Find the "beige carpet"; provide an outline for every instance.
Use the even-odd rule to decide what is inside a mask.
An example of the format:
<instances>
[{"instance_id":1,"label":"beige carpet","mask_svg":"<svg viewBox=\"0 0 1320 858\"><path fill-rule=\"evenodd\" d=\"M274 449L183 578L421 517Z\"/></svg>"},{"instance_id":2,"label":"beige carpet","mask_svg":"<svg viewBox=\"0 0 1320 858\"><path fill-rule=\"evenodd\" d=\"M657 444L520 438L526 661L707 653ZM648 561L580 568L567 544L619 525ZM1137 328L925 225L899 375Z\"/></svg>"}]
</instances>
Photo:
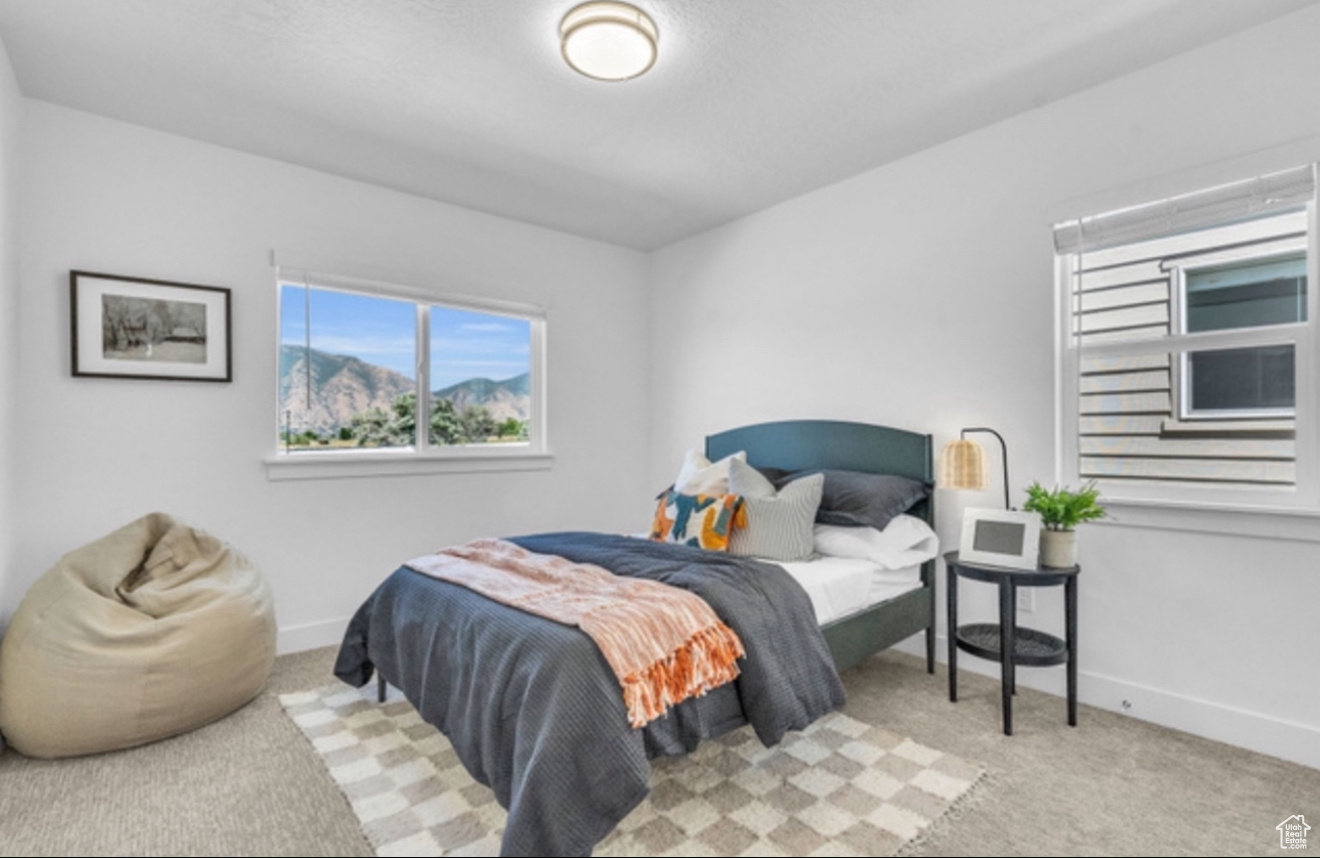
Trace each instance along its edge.
<instances>
[{"instance_id":1,"label":"beige carpet","mask_svg":"<svg viewBox=\"0 0 1320 858\"><path fill-rule=\"evenodd\" d=\"M657 760L653 768L651 794L594 850L597 855L841 856L891 855L929 830L983 775L982 769L874 725L835 712L768 750L747 727L706 743L686 757ZM380 856L497 855L505 817L489 789L472 780L444 736L423 721L411 705L397 696L383 705L375 703L370 692L334 685L280 697L289 715L303 731L345 793L369 840Z\"/></svg>"},{"instance_id":2,"label":"beige carpet","mask_svg":"<svg viewBox=\"0 0 1320 858\"><path fill-rule=\"evenodd\" d=\"M906 855L1280 855L1277 825L1292 814L1303 814L1313 827L1320 818L1320 771L1083 706L1076 729L1066 726L1062 699L1020 687L1015 706L1015 736L1005 737L1000 730L998 681L963 671L958 704L949 703L944 672L928 676L920 659L892 651L870 659L843 674L848 700L843 713L985 766L989 774L951 824L940 825ZM53 762L26 759L10 750L0 753L0 855L134 855L371 856L373 852L344 796L276 697L331 683L332 647L279 657L266 693L236 714L200 730L135 750Z\"/></svg>"}]
</instances>

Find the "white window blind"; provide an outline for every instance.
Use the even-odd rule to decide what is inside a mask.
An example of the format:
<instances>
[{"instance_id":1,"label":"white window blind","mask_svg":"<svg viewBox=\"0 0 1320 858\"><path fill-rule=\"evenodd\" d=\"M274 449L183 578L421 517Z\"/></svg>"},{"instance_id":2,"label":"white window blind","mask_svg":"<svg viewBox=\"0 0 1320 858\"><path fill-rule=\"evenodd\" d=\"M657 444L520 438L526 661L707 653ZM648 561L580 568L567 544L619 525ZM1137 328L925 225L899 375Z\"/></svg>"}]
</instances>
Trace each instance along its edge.
<instances>
[{"instance_id":1,"label":"white window blind","mask_svg":"<svg viewBox=\"0 0 1320 858\"><path fill-rule=\"evenodd\" d=\"M1063 254L1083 253L1216 227L1304 207L1315 197L1315 165L1308 165L1193 193L1095 215L1086 216L1057 225L1053 233L1056 252Z\"/></svg>"}]
</instances>

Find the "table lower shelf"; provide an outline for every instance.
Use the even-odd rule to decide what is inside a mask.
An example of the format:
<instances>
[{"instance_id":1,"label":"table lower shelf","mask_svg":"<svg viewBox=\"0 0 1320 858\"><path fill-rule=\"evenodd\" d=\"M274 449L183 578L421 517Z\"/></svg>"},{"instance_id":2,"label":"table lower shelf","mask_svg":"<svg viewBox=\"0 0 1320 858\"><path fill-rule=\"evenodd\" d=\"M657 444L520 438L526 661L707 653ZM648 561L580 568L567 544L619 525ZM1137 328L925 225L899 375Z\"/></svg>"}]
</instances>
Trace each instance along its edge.
<instances>
[{"instance_id":1,"label":"table lower shelf","mask_svg":"<svg viewBox=\"0 0 1320 858\"><path fill-rule=\"evenodd\" d=\"M1065 641L1053 635L1037 630L1020 626L1015 629L1012 662L1019 666L1049 666L1065 663L1068 659L1068 649ZM958 648L976 656L996 661L1001 661L1001 627L997 624L978 623L958 626L956 640Z\"/></svg>"}]
</instances>

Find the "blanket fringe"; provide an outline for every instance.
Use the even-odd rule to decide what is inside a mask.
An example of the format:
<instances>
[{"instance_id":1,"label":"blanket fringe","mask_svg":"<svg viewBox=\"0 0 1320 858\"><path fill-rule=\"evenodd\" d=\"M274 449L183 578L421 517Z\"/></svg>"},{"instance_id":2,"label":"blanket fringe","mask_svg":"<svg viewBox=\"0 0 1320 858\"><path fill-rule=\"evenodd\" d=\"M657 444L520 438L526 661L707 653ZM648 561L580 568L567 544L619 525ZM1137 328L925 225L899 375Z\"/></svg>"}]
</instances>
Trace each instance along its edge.
<instances>
[{"instance_id":1,"label":"blanket fringe","mask_svg":"<svg viewBox=\"0 0 1320 858\"><path fill-rule=\"evenodd\" d=\"M633 728L641 727L663 714L667 708L690 697L701 696L711 689L732 681L741 673L736 661L745 654L741 641L733 630L720 621L695 633L667 657L623 678L621 682L630 723Z\"/></svg>"}]
</instances>

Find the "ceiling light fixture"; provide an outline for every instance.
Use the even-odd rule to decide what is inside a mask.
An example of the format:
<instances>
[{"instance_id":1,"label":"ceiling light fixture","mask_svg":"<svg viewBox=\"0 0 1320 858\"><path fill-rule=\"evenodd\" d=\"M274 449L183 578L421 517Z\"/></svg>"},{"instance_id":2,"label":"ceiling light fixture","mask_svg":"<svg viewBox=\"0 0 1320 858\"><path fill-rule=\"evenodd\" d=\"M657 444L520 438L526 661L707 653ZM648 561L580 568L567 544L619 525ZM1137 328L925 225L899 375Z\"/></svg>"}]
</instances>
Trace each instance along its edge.
<instances>
[{"instance_id":1,"label":"ceiling light fixture","mask_svg":"<svg viewBox=\"0 0 1320 858\"><path fill-rule=\"evenodd\" d=\"M655 23L646 13L627 3L598 0L577 5L565 15L560 25L562 55L567 63L581 74L598 80L621 81L637 77L649 70L657 59L658 32Z\"/></svg>"}]
</instances>

